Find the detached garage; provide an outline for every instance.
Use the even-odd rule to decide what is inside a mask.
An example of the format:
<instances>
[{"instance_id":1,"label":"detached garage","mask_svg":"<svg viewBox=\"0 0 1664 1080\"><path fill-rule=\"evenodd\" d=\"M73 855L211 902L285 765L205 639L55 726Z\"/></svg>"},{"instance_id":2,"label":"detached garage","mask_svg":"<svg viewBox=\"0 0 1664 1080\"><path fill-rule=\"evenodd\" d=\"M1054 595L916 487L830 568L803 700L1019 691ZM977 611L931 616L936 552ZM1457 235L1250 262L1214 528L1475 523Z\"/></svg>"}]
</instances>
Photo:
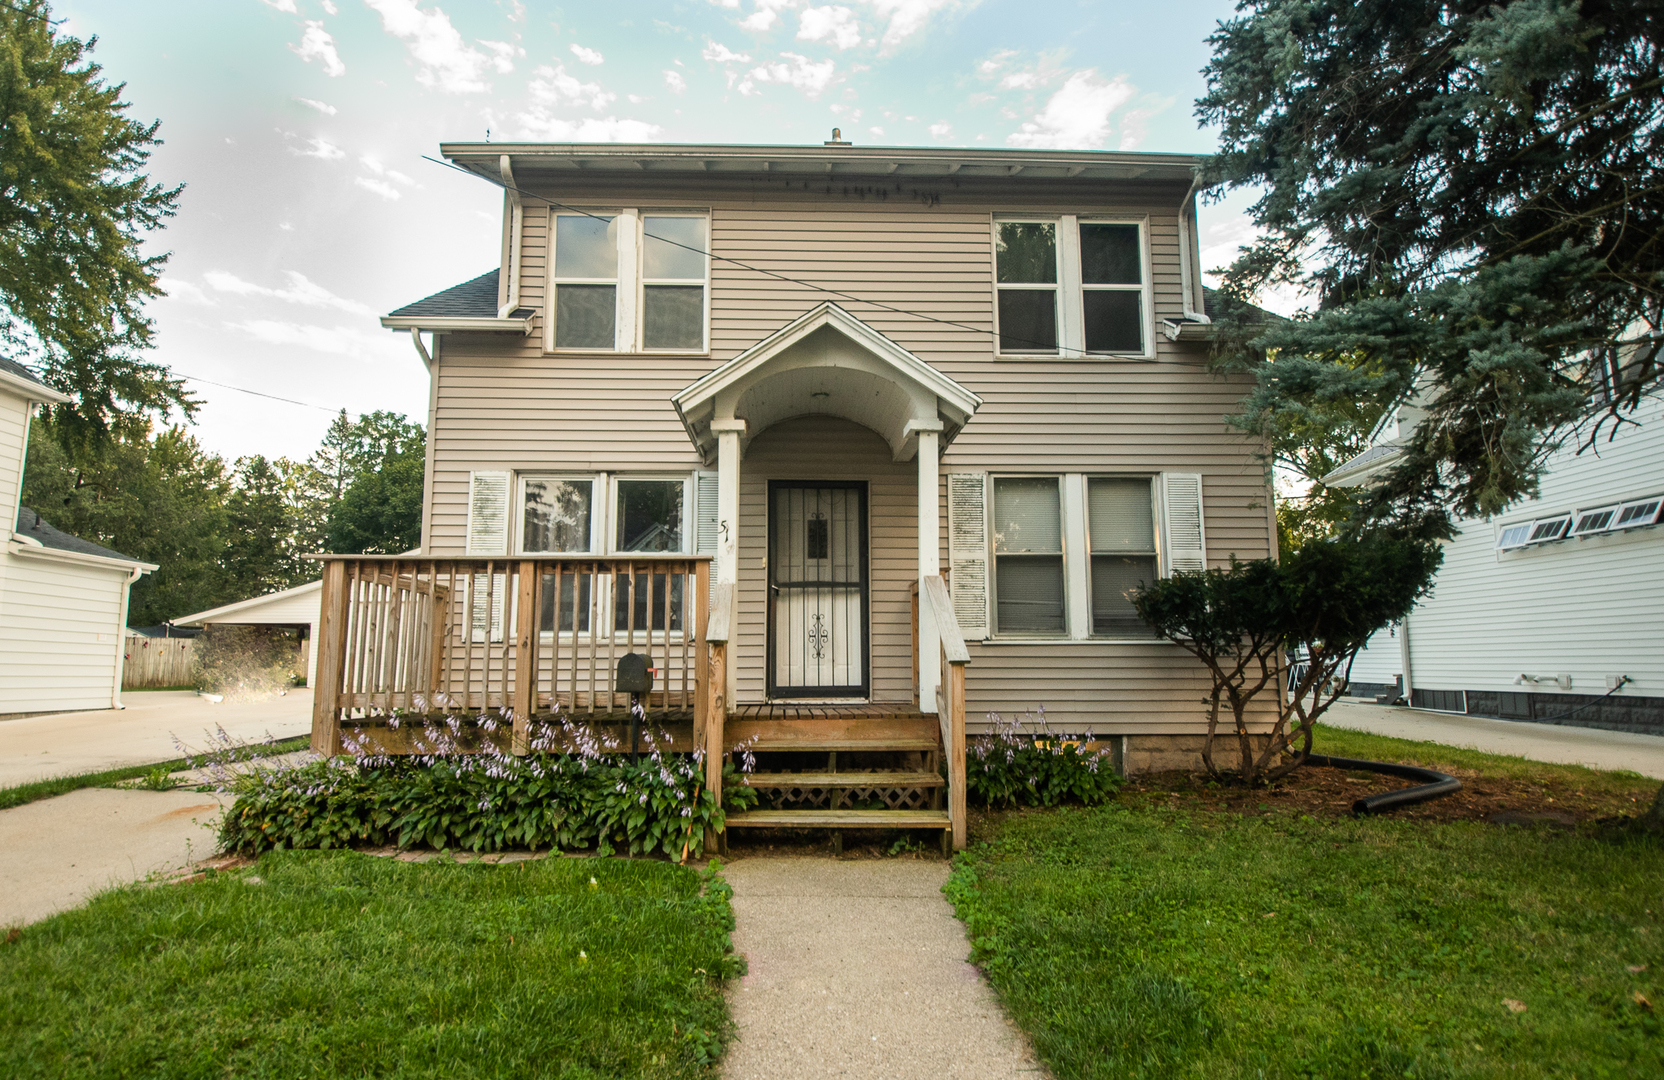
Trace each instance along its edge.
<instances>
[{"instance_id":1,"label":"detached garage","mask_svg":"<svg viewBox=\"0 0 1664 1080\"><path fill-rule=\"evenodd\" d=\"M300 632L307 656L305 674L308 686L314 685L317 662L317 632L320 620L321 600L321 580L173 620L174 626L207 628L216 625L261 626L296 630Z\"/></svg>"}]
</instances>

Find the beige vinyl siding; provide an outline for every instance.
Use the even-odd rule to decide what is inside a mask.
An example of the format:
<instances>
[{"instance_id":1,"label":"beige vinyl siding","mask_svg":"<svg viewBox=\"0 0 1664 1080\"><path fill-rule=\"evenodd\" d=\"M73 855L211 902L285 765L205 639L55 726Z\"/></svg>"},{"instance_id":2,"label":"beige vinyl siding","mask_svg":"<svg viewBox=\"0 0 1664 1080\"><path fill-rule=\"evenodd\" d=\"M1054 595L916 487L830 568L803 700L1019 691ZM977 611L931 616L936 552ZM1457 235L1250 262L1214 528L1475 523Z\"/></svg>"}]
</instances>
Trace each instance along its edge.
<instances>
[{"instance_id":1,"label":"beige vinyl siding","mask_svg":"<svg viewBox=\"0 0 1664 1080\"><path fill-rule=\"evenodd\" d=\"M541 318L531 337L458 335L445 337L436 371L430 551L441 556L463 552L469 471L479 469L602 471L690 470L701 467L669 396L823 301L831 300L983 398L985 404L943 456L942 471L1203 473L1208 556L1214 566L1271 552L1270 495L1252 443L1223 422L1249 384L1207 372L1205 348L1168 342L1159 332L1160 319L1182 315L1177 186L944 182L876 195L880 184L802 188L803 181L725 180L694 189L644 177L637 191L563 183L559 198L569 205L708 208L711 215L711 355L544 354ZM996 359L993 348L992 215L998 211L1139 216L1148 221L1156 360ZM972 713L1044 703L1062 715L1121 717L1141 731L1197 729L1200 669L1173 646L1082 643L1054 648L994 642L976 647L971 683ZM885 624L874 608L874 695L887 701L911 698L907 586L916 566L913 496L897 494L893 518L887 519L873 488L874 604L893 604L902 621ZM767 472L790 462L780 429L757 436L742 466L740 700L757 700L763 688L761 568ZM826 478L890 477L911 493L916 464L893 465L880 439L851 429L851 439L798 459ZM542 309L548 215L528 207L522 250L521 305ZM884 571L897 595L883 596L876 529L894 532ZM820 288L771 277L770 271Z\"/></svg>"},{"instance_id":2,"label":"beige vinyl siding","mask_svg":"<svg viewBox=\"0 0 1664 1080\"><path fill-rule=\"evenodd\" d=\"M104 570L45 558L0 553L5 560L4 589L0 594L0 714L111 708L119 677L117 649L124 635L120 609L129 574L120 570Z\"/></svg>"},{"instance_id":3,"label":"beige vinyl siding","mask_svg":"<svg viewBox=\"0 0 1664 1080\"><path fill-rule=\"evenodd\" d=\"M887 444L870 431L848 421L827 417L805 417L776 425L753 441L741 467L738 603L738 699L757 702L765 698L767 601L765 558L768 542L768 480L863 480L868 485L870 661L872 701L910 702L912 697L910 587L917 574L917 531L916 468L910 463L894 464Z\"/></svg>"}]
</instances>

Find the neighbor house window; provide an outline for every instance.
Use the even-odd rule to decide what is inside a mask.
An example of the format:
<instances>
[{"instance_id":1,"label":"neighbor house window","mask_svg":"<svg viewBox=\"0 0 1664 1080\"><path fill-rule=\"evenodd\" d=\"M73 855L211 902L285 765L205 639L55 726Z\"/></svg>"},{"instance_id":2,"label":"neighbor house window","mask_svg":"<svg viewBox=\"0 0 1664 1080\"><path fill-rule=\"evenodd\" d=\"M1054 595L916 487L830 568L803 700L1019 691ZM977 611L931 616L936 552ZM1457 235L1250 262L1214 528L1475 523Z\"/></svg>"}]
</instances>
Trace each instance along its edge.
<instances>
[{"instance_id":1,"label":"neighbor house window","mask_svg":"<svg viewBox=\"0 0 1664 1080\"><path fill-rule=\"evenodd\" d=\"M707 254L707 222L704 217L645 214L642 218L642 349L651 350L703 351L705 347Z\"/></svg>"},{"instance_id":2,"label":"neighbor house window","mask_svg":"<svg viewBox=\"0 0 1664 1080\"><path fill-rule=\"evenodd\" d=\"M707 349L709 221L705 214L621 210L592 214L558 211L551 215L553 239L552 314L546 334L546 346L558 350L651 351L702 352Z\"/></svg>"},{"instance_id":3,"label":"neighbor house window","mask_svg":"<svg viewBox=\"0 0 1664 1080\"><path fill-rule=\"evenodd\" d=\"M1061 215L1054 219L1033 220L997 218L994 222L997 352L1009 356L1148 356L1151 348L1149 279L1144 222Z\"/></svg>"},{"instance_id":4,"label":"neighbor house window","mask_svg":"<svg viewBox=\"0 0 1664 1080\"><path fill-rule=\"evenodd\" d=\"M1130 597L1133 590L1153 583L1159 577L1152 482L1146 478L1088 478L1087 483L1087 516L1093 635L1148 636L1148 627L1138 616Z\"/></svg>"},{"instance_id":5,"label":"neighbor house window","mask_svg":"<svg viewBox=\"0 0 1664 1080\"><path fill-rule=\"evenodd\" d=\"M1000 221L996 226L996 271L998 303L999 346L1002 353L1055 353L1058 347L1059 279L1057 225L1051 222Z\"/></svg>"},{"instance_id":6,"label":"neighbor house window","mask_svg":"<svg viewBox=\"0 0 1664 1080\"><path fill-rule=\"evenodd\" d=\"M996 632L1005 635L1061 635L1066 632L1063 542L1059 477L995 477L994 482L993 546L994 550Z\"/></svg>"},{"instance_id":7,"label":"neighbor house window","mask_svg":"<svg viewBox=\"0 0 1664 1080\"><path fill-rule=\"evenodd\" d=\"M614 350L617 335L618 255L619 218L561 213L554 216L554 348Z\"/></svg>"}]
</instances>

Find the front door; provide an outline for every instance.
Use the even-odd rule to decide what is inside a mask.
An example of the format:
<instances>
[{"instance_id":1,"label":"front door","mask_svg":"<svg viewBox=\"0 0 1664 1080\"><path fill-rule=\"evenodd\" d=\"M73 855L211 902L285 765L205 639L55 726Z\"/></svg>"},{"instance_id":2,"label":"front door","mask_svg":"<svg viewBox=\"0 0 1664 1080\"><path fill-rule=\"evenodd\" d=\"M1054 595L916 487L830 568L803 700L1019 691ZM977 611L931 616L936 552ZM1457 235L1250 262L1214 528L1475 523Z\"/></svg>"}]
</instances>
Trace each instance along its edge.
<instances>
[{"instance_id":1,"label":"front door","mask_svg":"<svg viewBox=\"0 0 1664 1080\"><path fill-rule=\"evenodd\" d=\"M866 483L850 481L770 481L768 584L769 588L768 689L771 697L868 697L868 565Z\"/></svg>"}]
</instances>

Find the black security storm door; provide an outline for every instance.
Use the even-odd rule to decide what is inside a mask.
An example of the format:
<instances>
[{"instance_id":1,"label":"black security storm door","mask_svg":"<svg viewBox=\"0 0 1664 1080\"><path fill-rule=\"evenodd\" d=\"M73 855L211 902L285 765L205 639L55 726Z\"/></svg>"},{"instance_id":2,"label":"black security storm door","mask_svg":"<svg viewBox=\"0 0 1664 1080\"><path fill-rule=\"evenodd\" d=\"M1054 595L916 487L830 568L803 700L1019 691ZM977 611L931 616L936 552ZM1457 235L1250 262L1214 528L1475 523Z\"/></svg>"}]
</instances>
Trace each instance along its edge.
<instances>
[{"instance_id":1,"label":"black security storm door","mask_svg":"<svg viewBox=\"0 0 1664 1080\"><path fill-rule=\"evenodd\" d=\"M868 564L866 483L853 481L769 482L769 563L768 691L771 697L867 697L870 689L868 654Z\"/></svg>"}]
</instances>

